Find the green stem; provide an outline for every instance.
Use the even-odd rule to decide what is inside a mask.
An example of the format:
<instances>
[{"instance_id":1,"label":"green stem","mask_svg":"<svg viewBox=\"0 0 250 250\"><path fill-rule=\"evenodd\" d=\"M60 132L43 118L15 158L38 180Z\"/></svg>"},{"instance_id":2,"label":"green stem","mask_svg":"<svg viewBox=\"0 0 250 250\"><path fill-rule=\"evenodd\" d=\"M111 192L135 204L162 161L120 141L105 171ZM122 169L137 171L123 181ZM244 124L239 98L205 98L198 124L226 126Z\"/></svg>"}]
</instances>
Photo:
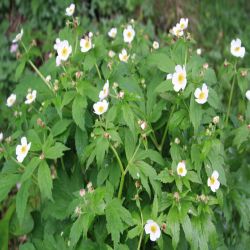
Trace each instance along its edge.
<instances>
[{"instance_id":1,"label":"green stem","mask_svg":"<svg viewBox=\"0 0 250 250\"><path fill-rule=\"evenodd\" d=\"M47 82L45 78L41 72L39 70L33 63L29 58L28 62L38 75L43 81L50 90L53 91L51 88L51 87L48 82ZM22 41L21 43L26 53L28 52L28 51L26 47Z\"/></svg>"},{"instance_id":2,"label":"green stem","mask_svg":"<svg viewBox=\"0 0 250 250\"><path fill-rule=\"evenodd\" d=\"M170 118L171 118L173 113L175 109L175 106L173 106L173 107L170 114L167 122L166 125L162 139L160 146L160 151L162 152L163 147L166 137L169 125Z\"/></svg>"},{"instance_id":3,"label":"green stem","mask_svg":"<svg viewBox=\"0 0 250 250\"><path fill-rule=\"evenodd\" d=\"M125 175L126 174L122 173L120 181L119 189L118 194L118 199L121 199L123 189L124 183Z\"/></svg>"},{"instance_id":4,"label":"green stem","mask_svg":"<svg viewBox=\"0 0 250 250\"><path fill-rule=\"evenodd\" d=\"M228 105L226 118L225 123L227 127L228 124L229 116L231 108L232 98L234 89L235 81L237 73L236 69L237 61L234 66L234 75L233 77L231 89L229 99Z\"/></svg>"},{"instance_id":5,"label":"green stem","mask_svg":"<svg viewBox=\"0 0 250 250\"><path fill-rule=\"evenodd\" d=\"M102 79L100 71L97 64L95 62L95 66L100 80L101 79Z\"/></svg>"},{"instance_id":6,"label":"green stem","mask_svg":"<svg viewBox=\"0 0 250 250\"><path fill-rule=\"evenodd\" d=\"M144 225L143 216L140 208L141 221L142 227L142 232L141 232L138 245L137 250L140 250L141 248L142 239L143 233L143 227Z\"/></svg>"},{"instance_id":7,"label":"green stem","mask_svg":"<svg viewBox=\"0 0 250 250\"><path fill-rule=\"evenodd\" d=\"M124 168L120 158L116 150L111 143L110 146L113 152L116 157L117 160L120 167L121 172L123 175L124 171Z\"/></svg>"}]
</instances>

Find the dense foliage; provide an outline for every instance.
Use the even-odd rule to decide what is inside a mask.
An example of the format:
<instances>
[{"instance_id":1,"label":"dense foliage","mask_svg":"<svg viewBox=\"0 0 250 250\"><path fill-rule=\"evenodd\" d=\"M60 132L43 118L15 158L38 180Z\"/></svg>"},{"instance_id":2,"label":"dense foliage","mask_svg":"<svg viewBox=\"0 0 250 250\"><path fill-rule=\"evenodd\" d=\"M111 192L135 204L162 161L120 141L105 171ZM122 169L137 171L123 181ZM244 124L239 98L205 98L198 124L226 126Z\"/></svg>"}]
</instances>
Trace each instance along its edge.
<instances>
[{"instance_id":1,"label":"dense foliage","mask_svg":"<svg viewBox=\"0 0 250 250\"><path fill-rule=\"evenodd\" d=\"M182 19L166 34L161 34L161 41L156 37L151 24L144 25L133 19L126 23L124 19L111 20L100 25L92 25L90 21L79 16L81 8L76 5L75 16L73 5L61 10L61 15L66 13L66 26L61 20L52 24L64 26L57 32L51 30L51 36L39 47L32 37L31 29L25 27L14 39L13 46L19 44L15 77L17 83L1 105L3 125L1 139L0 158L3 165L0 175L0 196L2 215L0 223L0 246L7 250L9 240L18 238L24 242L19 249L200 249L246 249L249 243L250 219L250 197L249 188L250 166L249 145L250 135L249 68L243 68L248 51L245 39L230 41L239 37L236 32L223 49L228 59L220 64L216 63L216 73L203 56L207 55L203 48L199 50L193 37L187 19ZM95 9L100 5L100 1L93 1L91 6ZM108 1L103 1L104 7L112 14L113 10L105 5Z\"/></svg>"}]
</instances>

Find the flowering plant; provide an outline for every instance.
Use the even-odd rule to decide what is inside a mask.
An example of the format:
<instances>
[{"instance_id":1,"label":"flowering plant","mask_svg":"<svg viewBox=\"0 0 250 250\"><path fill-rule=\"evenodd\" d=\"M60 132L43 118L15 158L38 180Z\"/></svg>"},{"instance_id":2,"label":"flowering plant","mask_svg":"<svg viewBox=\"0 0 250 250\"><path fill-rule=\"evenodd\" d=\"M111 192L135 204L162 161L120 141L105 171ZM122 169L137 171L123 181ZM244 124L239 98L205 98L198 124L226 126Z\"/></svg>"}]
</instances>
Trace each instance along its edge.
<instances>
[{"instance_id":1,"label":"flowering plant","mask_svg":"<svg viewBox=\"0 0 250 250\"><path fill-rule=\"evenodd\" d=\"M18 184L15 199L10 201L11 224L17 225L10 231L14 235L28 235L27 245L41 249L44 243L49 249L62 247L69 249L133 249L153 246L163 249L189 246L193 249L217 248L224 233L221 223L225 214L228 225L232 219L229 214L227 195L234 191L240 198L244 193L241 189L233 191L230 186L237 178L231 180L231 164L228 157L248 156L250 132L249 128L250 110L248 85L246 69L239 69L233 56L243 58L246 51L238 38L231 43L232 62L222 67L219 73L220 77L228 82L232 79L229 98L223 93L228 93L227 84L220 85L214 71L196 51L193 38L188 32L188 19L183 18L159 44L153 36L145 36L144 27L132 20L127 24L115 27L111 26L104 33L85 31L75 16L76 6L71 4L64 14L69 18L67 27L60 31L54 45L51 46L52 57L39 68L31 60L30 49L23 41L25 29L13 41L23 47L23 59L33 71L27 70L17 86L6 102L6 111L11 113L8 122L8 129L1 134L1 154L4 164L0 177L0 201L4 200L13 187ZM242 99L240 109L244 118L237 119L238 106L232 106L237 82ZM249 225L241 221L244 231L249 230ZM244 213L241 207L235 207L239 213ZM249 224L250 216L246 215L247 220Z\"/></svg>"}]
</instances>

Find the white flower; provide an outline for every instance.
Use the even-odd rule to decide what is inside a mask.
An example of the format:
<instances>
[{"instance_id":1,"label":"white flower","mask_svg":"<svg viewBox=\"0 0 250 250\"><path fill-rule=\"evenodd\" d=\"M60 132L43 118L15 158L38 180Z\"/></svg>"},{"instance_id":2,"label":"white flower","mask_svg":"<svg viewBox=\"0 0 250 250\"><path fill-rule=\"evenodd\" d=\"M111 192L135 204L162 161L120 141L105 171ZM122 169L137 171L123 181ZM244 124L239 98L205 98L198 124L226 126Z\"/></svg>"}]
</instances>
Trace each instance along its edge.
<instances>
[{"instance_id":1,"label":"white flower","mask_svg":"<svg viewBox=\"0 0 250 250\"><path fill-rule=\"evenodd\" d=\"M132 26L130 25L128 25L127 28L124 29L123 34L124 42L129 43L131 43L133 41L135 34L135 32Z\"/></svg>"},{"instance_id":2,"label":"white flower","mask_svg":"<svg viewBox=\"0 0 250 250\"><path fill-rule=\"evenodd\" d=\"M0 136L0 142L2 142L3 138L3 133L1 131Z\"/></svg>"},{"instance_id":3,"label":"white flower","mask_svg":"<svg viewBox=\"0 0 250 250\"><path fill-rule=\"evenodd\" d=\"M179 24L181 29L184 30L188 27L188 18L181 18Z\"/></svg>"},{"instance_id":4,"label":"white flower","mask_svg":"<svg viewBox=\"0 0 250 250\"><path fill-rule=\"evenodd\" d=\"M183 177L184 176L188 173L187 172L185 161L182 161L178 163L177 168L177 173L178 175Z\"/></svg>"},{"instance_id":5,"label":"white flower","mask_svg":"<svg viewBox=\"0 0 250 250\"><path fill-rule=\"evenodd\" d=\"M66 12L65 15L68 16L72 16L74 14L75 8L75 4L71 3L73 4L70 4L70 6L66 8Z\"/></svg>"},{"instance_id":6,"label":"white flower","mask_svg":"<svg viewBox=\"0 0 250 250\"><path fill-rule=\"evenodd\" d=\"M182 28L181 27L179 23L177 25L173 27L172 32L175 36L179 37L183 36L184 33Z\"/></svg>"},{"instance_id":7,"label":"white flower","mask_svg":"<svg viewBox=\"0 0 250 250\"><path fill-rule=\"evenodd\" d=\"M104 113L108 110L109 103L105 100L101 100L103 101L100 101L96 103L93 105L94 111L95 114L100 115Z\"/></svg>"},{"instance_id":8,"label":"white flower","mask_svg":"<svg viewBox=\"0 0 250 250\"><path fill-rule=\"evenodd\" d=\"M31 141L28 145L27 140L27 138L26 137L22 137L21 140L21 145L17 145L16 149L17 161L19 162L23 162L24 158L27 156L28 152L29 151L31 146Z\"/></svg>"},{"instance_id":9,"label":"white flower","mask_svg":"<svg viewBox=\"0 0 250 250\"><path fill-rule=\"evenodd\" d=\"M128 56L126 49L122 49L122 51L123 52L119 53L119 57L120 61L127 62L129 58L129 54Z\"/></svg>"},{"instance_id":10,"label":"white flower","mask_svg":"<svg viewBox=\"0 0 250 250\"><path fill-rule=\"evenodd\" d=\"M159 43L156 41L153 42L153 47L155 50L159 49Z\"/></svg>"},{"instance_id":11,"label":"white flower","mask_svg":"<svg viewBox=\"0 0 250 250\"><path fill-rule=\"evenodd\" d=\"M93 47L91 38L87 36L86 37L80 40L80 41L81 52L85 52L83 53L87 52Z\"/></svg>"},{"instance_id":12,"label":"white flower","mask_svg":"<svg viewBox=\"0 0 250 250\"><path fill-rule=\"evenodd\" d=\"M231 48L230 50L232 55L236 57L240 57L243 58L245 54L245 47L242 47L241 45L241 41L238 37L236 40L232 40L231 43Z\"/></svg>"},{"instance_id":13,"label":"white flower","mask_svg":"<svg viewBox=\"0 0 250 250\"><path fill-rule=\"evenodd\" d=\"M100 90L99 97L99 99L102 100L106 98L107 96L108 98L109 92L109 83L108 79L106 83L105 83L103 88L101 92Z\"/></svg>"},{"instance_id":14,"label":"white flower","mask_svg":"<svg viewBox=\"0 0 250 250\"><path fill-rule=\"evenodd\" d=\"M37 93L37 92L38 91L34 90L32 91L31 91L27 94L25 104L30 104L35 101Z\"/></svg>"},{"instance_id":15,"label":"white flower","mask_svg":"<svg viewBox=\"0 0 250 250\"><path fill-rule=\"evenodd\" d=\"M197 55L201 55L202 51L201 47L200 49L199 47L196 51Z\"/></svg>"},{"instance_id":16,"label":"white flower","mask_svg":"<svg viewBox=\"0 0 250 250\"><path fill-rule=\"evenodd\" d=\"M150 240L152 241L156 241L159 237L160 239L161 232L160 228L158 224L152 220L147 220L147 222L144 228L146 234L150 234Z\"/></svg>"},{"instance_id":17,"label":"white flower","mask_svg":"<svg viewBox=\"0 0 250 250\"><path fill-rule=\"evenodd\" d=\"M180 144L180 140L177 136L174 141L176 144Z\"/></svg>"},{"instance_id":18,"label":"white flower","mask_svg":"<svg viewBox=\"0 0 250 250\"><path fill-rule=\"evenodd\" d=\"M115 38L117 34L117 28L111 28L109 32L108 31L108 36L112 38Z\"/></svg>"},{"instance_id":19,"label":"white flower","mask_svg":"<svg viewBox=\"0 0 250 250\"><path fill-rule=\"evenodd\" d=\"M62 41L58 38L57 37L56 42L54 45L54 49L57 51L56 64L58 67L61 63L61 61L67 61L67 60L69 56L72 52L72 47L67 40Z\"/></svg>"},{"instance_id":20,"label":"white flower","mask_svg":"<svg viewBox=\"0 0 250 250\"><path fill-rule=\"evenodd\" d=\"M204 82L201 89L199 88L196 89L194 93L195 99L196 97L195 101L200 104L203 104L207 102L208 97L208 93L209 91L207 86Z\"/></svg>"},{"instance_id":21,"label":"white flower","mask_svg":"<svg viewBox=\"0 0 250 250\"><path fill-rule=\"evenodd\" d=\"M108 53L109 57L112 58L117 54L113 51L111 49Z\"/></svg>"},{"instance_id":22,"label":"white flower","mask_svg":"<svg viewBox=\"0 0 250 250\"><path fill-rule=\"evenodd\" d=\"M219 174L216 170L212 173L211 177L208 178L207 184L211 189L214 192L216 192L217 188L218 190L220 186L220 182L218 180Z\"/></svg>"},{"instance_id":23,"label":"white flower","mask_svg":"<svg viewBox=\"0 0 250 250\"><path fill-rule=\"evenodd\" d=\"M250 101L250 90L247 90L245 96L246 94L246 98Z\"/></svg>"},{"instance_id":24,"label":"white flower","mask_svg":"<svg viewBox=\"0 0 250 250\"><path fill-rule=\"evenodd\" d=\"M215 125L219 123L220 119L220 117L219 116L215 116L214 118L213 116L213 122Z\"/></svg>"},{"instance_id":25,"label":"white flower","mask_svg":"<svg viewBox=\"0 0 250 250\"><path fill-rule=\"evenodd\" d=\"M16 43L22 39L23 33L23 29L21 29L21 32L16 35L15 39L13 39L12 43Z\"/></svg>"},{"instance_id":26,"label":"white flower","mask_svg":"<svg viewBox=\"0 0 250 250\"><path fill-rule=\"evenodd\" d=\"M47 75L49 76L46 76L45 80L47 81L45 82L50 82L51 80L51 75Z\"/></svg>"},{"instance_id":27,"label":"white flower","mask_svg":"<svg viewBox=\"0 0 250 250\"><path fill-rule=\"evenodd\" d=\"M186 74L185 66L181 67L182 66L178 65L175 68L175 72L172 77L172 82L174 86L174 90L177 92L178 92L182 89L183 91L185 88L187 83Z\"/></svg>"},{"instance_id":28,"label":"white flower","mask_svg":"<svg viewBox=\"0 0 250 250\"><path fill-rule=\"evenodd\" d=\"M16 101L16 95L15 94L11 94L7 99L6 105L9 107L13 106Z\"/></svg>"}]
</instances>

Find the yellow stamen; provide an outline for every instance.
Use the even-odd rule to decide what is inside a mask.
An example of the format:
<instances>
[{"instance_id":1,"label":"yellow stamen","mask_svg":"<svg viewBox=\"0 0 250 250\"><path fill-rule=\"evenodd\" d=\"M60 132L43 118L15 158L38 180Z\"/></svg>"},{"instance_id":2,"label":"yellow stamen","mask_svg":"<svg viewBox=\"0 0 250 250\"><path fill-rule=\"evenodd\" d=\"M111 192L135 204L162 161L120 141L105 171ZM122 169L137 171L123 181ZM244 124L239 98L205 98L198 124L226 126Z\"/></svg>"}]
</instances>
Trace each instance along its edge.
<instances>
[{"instance_id":1,"label":"yellow stamen","mask_svg":"<svg viewBox=\"0 0 250 250\"><path fill-rule=\"evenodd\" d=\"M62 56L67 56L68 52L68 49L65 47L63 48L61 54L62 52Z\"/></svg>"},{"instance_id":2,"label":"yellow stamen","mask_svg":"<svg viewBox=\"0 0 250 250\"><path fill-rule=\"evenodd\" d=\"M21 153L25 153L27 150L27 149L26 145L25 145L21 147Z\"/></svg>"},{"instance_id":3,"label":"yellow stamen","mask_svg":"<svg viewBox=\"0 0 250 250\"><path fill-rule=\"evenodd\" d=\"M210 181L211 185L214 185L216 180L215 179L214 177L210 177Z\"/></svg>"},{"instance_id":4,"label":"yellow stamen","mask_svg":"<svg viewBox=\"0 0 250 250\"><path fill-rule=\"evenodd\" d=\"M153 224L150 228L150 229L152 233L156 233L157 229L158 228L154 225Z\"/></svg>"},{"instance_id":5,"label":"yellow stamen","mask_svg":"<svg viewBox=\"0 0 250 250\"><path fill-rule=\"evenodd\" d=\"M182 73L178 75L178 80L179 84L182 84L182 82L184 79L184 75Z\"/></svg>"},{"instance_id":6,"label":"yellow stamen","mask_svg":"<svg viewBox=\"0 0 250 250\"><path fill-rule=\"evenodd\" d=\"M99 106L98 109L99 113L102 113L104 111L104 107L103 106Z\"/></svg>"},{"instance_id":7,"label":"yellow stamen","mask_svg":"<svg viewBox=\"0 0 250 250\"><path fill-rule=\"evenodd\" d=\"M199 98L197 99L205 99L205 94L206 93L202 92L199 94Z\"/></svg>"}]
</instances>

